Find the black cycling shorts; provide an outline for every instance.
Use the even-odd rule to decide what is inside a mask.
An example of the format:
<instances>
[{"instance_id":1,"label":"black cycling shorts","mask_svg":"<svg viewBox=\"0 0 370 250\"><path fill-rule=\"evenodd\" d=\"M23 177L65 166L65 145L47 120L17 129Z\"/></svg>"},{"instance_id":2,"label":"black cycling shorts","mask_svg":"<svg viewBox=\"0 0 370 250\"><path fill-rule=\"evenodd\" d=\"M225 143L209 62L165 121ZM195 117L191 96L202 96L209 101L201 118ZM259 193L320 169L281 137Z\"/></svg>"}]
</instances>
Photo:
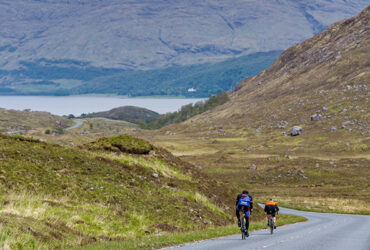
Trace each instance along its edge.
<instances>
[{"instance_id":1,"label":"black cycling shorts","mask_svg":"<svg viewBox=\"0 0 370 250\"><path fill-rule=\"evenodd\" d=\"M249 207L241 205L238 205L237 208L238 211L241 211L245 213L245 212L249 211Z\"/></svg>"},{"instance_id":2,"label":"black cycling shorts","mask_svg":"<svg viewBox=\"0 0 370 250\"><path fill-rule=\"evenodd\" d=\"M276 215L276 211L269 211L269 209L266 213L269 215L272 215L274 218Z\"/></svg>"}]
</instances>

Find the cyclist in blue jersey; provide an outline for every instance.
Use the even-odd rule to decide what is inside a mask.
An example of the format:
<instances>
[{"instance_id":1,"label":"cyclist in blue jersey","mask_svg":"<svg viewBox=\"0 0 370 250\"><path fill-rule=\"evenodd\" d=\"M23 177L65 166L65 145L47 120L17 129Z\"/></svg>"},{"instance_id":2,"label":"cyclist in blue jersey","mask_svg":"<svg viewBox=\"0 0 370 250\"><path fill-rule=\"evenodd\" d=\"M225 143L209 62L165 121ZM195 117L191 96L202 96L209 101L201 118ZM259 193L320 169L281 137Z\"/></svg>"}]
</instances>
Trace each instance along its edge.
<instances>
[{"instance_id":1,"label":"cyclist in blue jersey","mask_svg":"<svg viewBox=\"0 0 370 250\"><path fill-rule=\"evenodd\" d=\"M253 209L253 199L251 195L250 197L248 190L246 189L244 189L241 194L238 194L236 201L236 216L238 220L238 226L241 227L240 212L241 210L243 213L243 217L245 213L246 215L247 220L246 223L246 228L248 231L249 227L249 215L252 213Z\"/></svg>"}]
</instances>

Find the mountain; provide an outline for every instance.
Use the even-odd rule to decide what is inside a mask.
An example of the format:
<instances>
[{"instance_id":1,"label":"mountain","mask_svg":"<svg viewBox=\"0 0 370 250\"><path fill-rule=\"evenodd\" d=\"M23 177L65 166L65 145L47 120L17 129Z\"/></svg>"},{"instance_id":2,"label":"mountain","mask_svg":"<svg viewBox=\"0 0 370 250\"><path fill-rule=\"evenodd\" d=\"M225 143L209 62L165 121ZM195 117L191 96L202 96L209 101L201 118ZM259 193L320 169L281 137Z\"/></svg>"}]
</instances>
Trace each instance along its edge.
<instances>
[{"instance_id":1,"label":"mountain","mask_svg":"<svg viewBox=\"0 0 370 250\"><path fill-rule=\"evenodd\" d=\"M232 5L227 1L166 1L162 0L156 1L84 0L80 1L62 0L2 0L0 9L1 23L1 68L10 69L18 68L20 61L33 61L37 59L58 60L73 60L91 63L95 66L131 69L150 69L172 65L195 64L229 58L238 55L284 49L293 44L313 35L336 20L351 16L366 5L368 1L325 1L321 0L309 1L247 1L235 0Z\"/></svg>"},{"instance_id":2,"label":"mountain","mask_svg":"<svg viewBox=\"0 0 370 250\"><path fill-rule=\"evenodd\" d=\"M229 94L231 100L224 104L184 122L163 128L154 136L150 132L151 140L165 147L184 159L203 167L204 171L216 178L244 186L247 182L251 189L258 191L260 197L268 198L272 195L283 204L306 209L325 211L356 212L370 213L366 205L368 201L369 182L366 178L370 173L369 145L370 119L369 115L370 49L370 5L357 16L335 23L326 30L311 38L286 50L272 66L259 74L243 81ZM302 133L291 136L294 126L300 126L294 130ZM338 209L338 195L343 205Z\"/></svg>"},{"instance_id":3,"label":"mountain","mask_svg":"<svg viewBox=\"0 0 370 250\"><path fill-rule=\"evenodd\" d=\"M84 117L99 117L116 120L122 120L127 121L133 123L149 122L159 117L159 114L153 111L143 108L132 106L124 106L116 108L107 111L88 114Z\"/></svg>"},{"instance_id":4,"label":"mountain","mask_svg":"<svg viewBox=\"0 0 370 250\"><path fill-rule=\"evenodd\" d=\"M226 90L230 90L246 77L254 75L263 70L272 64L280 54L280 50L266 53L258 53L240 57L216 63L210 63L195 65L175 66L163 69L145 70L138 70L138 71L109 68L102 68L94 67L89 65L81 66L76 62L72 65L67 65L61 62L57 65L53 65L49 61L41 60L34 62L22 62L22 68L11 71L2 71L7 80L4 84L0 85L0 94L11 95L50 95L103 94L116 94L130 96L145 96L162 95L194 97L208 97L213 94ZM195 89L192 93L188 89Z\"/></svg>"},{"instance_id":5,"label":"mountain","mask_svg":"<svg viewBox=\"0 0 370 250\"><path fill-rule=\"evenodd\" d=\"M77 92L68 90L82 85L93 78L98 81L97 77L110 78L118 70L152 70L178 66L218 62L260 52L280 51L317 33L335 21L353 15L368 4L366 0L326 0L304 1L282 0L266 1L250 0L246 1L238 0L232 2L219 0L197 1L182 1L178 0L169 2L164 0L151 1L87 0L76 1L66 0L2 0L0 4L0 85L1 93L6 94L57 94L68 94ZM60 68L67 68L68 74L64 75ZM126 88L121 94L129 94ZM118 82L109 80L108 84ZM42 77L36 74L42 72ZM227 90L228 86L221 89ZM131 82L130 86L136 85Z\"/></svg>"},{"instance_id":6,"label":"mountain","mask_svg":"<svg viewBox=\"0 0 370 250\"><path fill-rule=\"evenodd\" d=\"M242 123L251 122L256 126L262 121L261 127L268 129L273 128L279 120L286 118L297 123L301 117L309 127L319 123L310 122L310 116L304 116L305 112L312 114L319 113L325 116L332 114L331 118L325 118L322 122L339 126L338 122L344 119L357 116L359 123L361 118L366 119L360 110L367 110L367 101L366 97L368 89L370 66L369 59L369 43L370 37L368 25L370 7L367 8L357 16L332 25L325 31L304 42L290 48L284 52L271 67L256 76L247 79L239 84L230 94L231 101L212 112L212 121L224 123L228 121ZM340 107L347 110L343 112ZM270 120L265 120L268 116Z\"/></svg>"}]
</instances>

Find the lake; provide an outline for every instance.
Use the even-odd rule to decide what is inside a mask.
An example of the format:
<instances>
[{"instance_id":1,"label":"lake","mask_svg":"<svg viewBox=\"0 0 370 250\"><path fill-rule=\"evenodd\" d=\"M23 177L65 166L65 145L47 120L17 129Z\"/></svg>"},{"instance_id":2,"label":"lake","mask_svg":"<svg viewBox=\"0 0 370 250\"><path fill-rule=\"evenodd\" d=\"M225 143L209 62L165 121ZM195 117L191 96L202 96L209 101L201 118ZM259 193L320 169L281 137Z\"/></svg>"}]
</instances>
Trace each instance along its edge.
<instances>
[{"instance_id":1,"label":"lake","mask_svg":"<svg viewBox=\"0 0 370 250\"><path fill-rule=\"evenodd\" d=\"M146 108L162 114L164 113L178 111L180 107L184 105L201 101L206 99L192 98L135 98L113 97L78 96L65 96L61 97L49 96L0 96L0 108L20 110L29 109L33 111L46 111L58 115L67 115L71 114L78 116L83 113L87 113L110 110L110 109L122 106L136 106Z\"/></svg>"}]
</instances>

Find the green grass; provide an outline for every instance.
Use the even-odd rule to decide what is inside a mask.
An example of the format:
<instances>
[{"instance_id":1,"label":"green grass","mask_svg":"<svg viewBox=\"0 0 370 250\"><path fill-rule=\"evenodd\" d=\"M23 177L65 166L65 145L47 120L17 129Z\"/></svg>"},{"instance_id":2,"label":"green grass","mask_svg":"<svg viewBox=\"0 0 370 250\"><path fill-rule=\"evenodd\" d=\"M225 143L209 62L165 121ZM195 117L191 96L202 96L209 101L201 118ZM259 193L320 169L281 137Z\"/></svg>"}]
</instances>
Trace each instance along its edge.
<instances>
[{"instance_id":1,"label":"green grass","mask_svg":"<svg viewBox=\"0 0 370 250\"><path fill-rule=\"evenodd\" d=\"M99 249L148 249L159 248L203 240L226 236L228 235L239 234L240 232L239 228L235 225L230 225L230 226L210 228L205 230L188 232L186 233L176 233L163 235L153 236L148 236L140 238L134 239L128 239L124 241L111 242L107 242L79 247L74 249L84 249L88 250ZM303 222L307 220L306 218L298 216L282 214L278 216L277 225L278 226L300 222ZM266 224L265 220L261 221L254 222L252 217L252 221L250 227L250 231L260 230L266 228Z\"/></svg>"},{"instance_id":2,"label":"green grass","mask_svg":"<svg viewBox=\"0 0 370 250\"><path fill-rule=\"evenodd\" d=\"M367 202L361 201L361 200L342 198L325 198L317 197L313 199L309 197L279 197L279 205L289 208L305 211L328 213L354 214L370 215L370 213ZM357 190L352 190L355 192Z\"/></svg>"},{"instance_id":3,"label":"green grass","mask_svg":"<svg viewBox=\"0 0 370 250\"><path fill-rule=\"evenodd\" d=\"M355 137L348 140L344 137L329 133L319 133L311 136L291 137L278 135L278 137L269 134L257 136L247 136L245 140L228 140L233 137L225 137L214 135L207 128L203 134L211 139L203 140L202 135L178 132L167 141L165 135L157 135L153 140L157 145L165 147L174 152L185 160L202 167L202 171L216 179L236 186L240 189L245 188L246 182L248 188L256 198L260 197L271 198L268 196L272 193L278 197L284 197L281 201L277 199L279 203L295 207L295 202L299 205L300 209L304 209L321 212L328 211L335 212L368 214L370 209L363 205L369 203L368 192L369 161L366 154L366 140ZM334 199L339 197L345 199L349 204L335 208L335 202L329 202L330 199ZM305 203L300 202L299 199L289 203L285 203L286 197L305 197ZM340 150L334 151L343 145L351 149L356 146L356 151L349 152ZM314 197L325 199L321 205L315 204L315 200L308 197ZM228 133L227 124L223 129ZM256 166L255 170L250 169L252 165Z\"/></svg>"},{"instance_id":4,"label":"green grass","mask_svg":"<svg viewBox=\"0 0 370 250\"><path fill-rule=\"evenodd\" d=\"M15 131L23 131L23 133L29 130L33 130L35 129L42 128L44 133L46 128L54 131L71 126L75 123L74 122L64 117L53 115L47 112L31 111L26 111L8 110L0 108L0 132Z\"/></svg>"},{"instance_id":5,"label":"green grass","mask_svg":"<svg viewBox=\"0 0 370 250\"><path fill-rule=\"evenodd\" d=\"M109 240L137 239L148 235L153 236L170 232L188 232L227 225L232 222L232 210L229 205L233 203L234 193L231 189L200 172L192 165L184 162L162 149L152 146L144 140L127 136L120 136L97 140L98 147L91 151L85 147L75 148L53 145L33 139L16 136L0 135L0 248L23 249L58 248L78 246ZM256 210L256 215L261 216L261 211ZM113 146L120 150L111 151ZM150 151L152 151L144 154L143 150Z\"/></svg>"},{"instance_id":6,"label":"green grass","mask_svg":"<svg viewBox=\"0 0 370 250\"><path fill-rule=\"evenodd\" d=\"M203 205L203 206L208 208L211 211L223 217L230 219L233 217L226 213L214 204L205 196L204 195L197 192L189 192L179 191L175 193L174 192L174 196L179 196L184 197L190 200L192 200Z\"/></svg>"},{"instance_id":7,"label":"green grass","mask_svg":"<svg viewBox=\"0 0 370 250\"><path fill-rule=\"evenodd\" d=\"M120 135L107 138L101 138L93 142L86 145L89 150L106 151L119 152L139 154L148 154L154 147L147 142L141 139L126 135Z\"/></svg>"},{"instance_id":8,"label":"green grass","mask_svg":"<svg viewBox=\"0 0 370 250\"><path fill-rule=\"evenodd\" d=\"M176 167L172 166L165 161L154 157L144 157L132 154L125 155L124 157L111 153L110 154L104 153L91 153L97 157L102 157L113 160L132 167L140 166L150 170L154 173L158 173L164 176L169 178L173 178L190 181L192 180L191 176L186 175L180 171L177 170Z\"/></svg>"}]
</instances>

